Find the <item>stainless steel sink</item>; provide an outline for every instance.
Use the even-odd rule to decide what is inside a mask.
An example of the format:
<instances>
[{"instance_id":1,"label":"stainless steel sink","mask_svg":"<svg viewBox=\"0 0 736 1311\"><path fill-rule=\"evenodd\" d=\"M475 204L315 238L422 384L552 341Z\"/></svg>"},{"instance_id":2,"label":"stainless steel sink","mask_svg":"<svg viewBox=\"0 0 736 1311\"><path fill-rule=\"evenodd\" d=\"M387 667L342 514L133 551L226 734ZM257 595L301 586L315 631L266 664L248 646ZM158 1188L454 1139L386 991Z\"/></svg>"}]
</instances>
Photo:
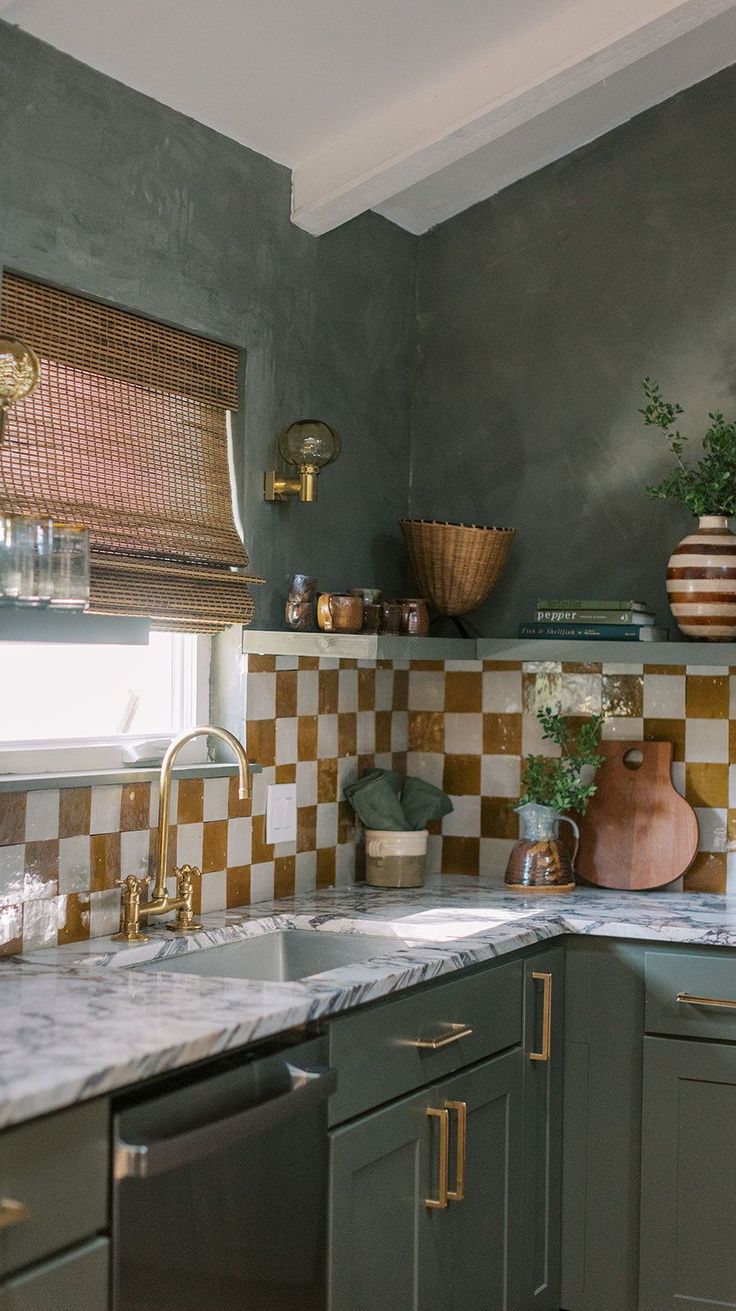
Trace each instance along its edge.
<instances>
[{"instance_id":1,"label":"stainless steel sink","mask_svg":"<svg viewBox=\"0 0 736 1311\"><path fill-rule=\"evenodd\" d=\"M406 944L401 938L291 929L274 931L233 943L196 950L186 954L143 963L134 968L160 972L271 982L297 981L313 975L394 952Z\"/></svg>"}]
</instances>

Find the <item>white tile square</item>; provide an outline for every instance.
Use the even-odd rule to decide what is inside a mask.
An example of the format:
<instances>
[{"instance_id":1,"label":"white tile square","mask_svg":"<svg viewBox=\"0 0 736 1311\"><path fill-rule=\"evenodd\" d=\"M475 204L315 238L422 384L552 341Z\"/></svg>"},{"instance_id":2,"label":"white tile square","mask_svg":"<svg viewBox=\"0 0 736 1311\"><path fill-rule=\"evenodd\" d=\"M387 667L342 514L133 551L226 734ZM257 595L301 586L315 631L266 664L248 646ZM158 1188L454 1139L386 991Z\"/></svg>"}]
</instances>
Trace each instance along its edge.
<instances>
[{"instance_id":1,"label":"white tile square","mask_svg":"<svg viewBox=\"0 0 736 1311\"><path fill-rule=\"evenodd\" d=\"M80 835L61 839L59 845L59 891L63 894L90 890L90 836Z\"/></svg>"},{"instance_id":2,"label":"white tile square","mask_svg":"<svg viewBox=\"0 0 736 1311\"><path fill-rule=\"evenodd\" d=\"M25 844L15 844L0 847L0 904L19 901L23 900L24 890L25 858Z\"/></svg>"},{"instance_id":3,"label":"white tile square","mask_svg":"<svg viewBox=\"0 0 736 1311\"><path fill-rule=\"evenodd\" d=\"M286 655L277 655L275 663L276 665L276 671L291 671L298 670L298 656Z\"/></svg>"},{"instance_id":4,"label":"white tile square","mask_svg":"<svg viewBox=\"0 0 736 1311\"><path fill-rule=\"evenodd\" d=\"M643 663L617 662L605 662L602 666L602 675L622 675L631 674L639 676L643 674Z\"/></svg>"},{"instance_id":5,"label":"white tile square","mask_svg":"<svg viewBox=\"0 0 736 1311\"><path fill-rule=\"evenodd\" d=\"M559 755L559 749L550 741L544 739L542 727L535 714L527 714L522 716L522 754L526 756L531 754L552 757Z\"/></svg>"},{"instance_id":6,"label":"white tile square","mask_svg":"<svg viewBox=\"0 0 736 1311\"><path fill-rule=\"evenodd\" d=\"M440 712L444 711L445 691L445 677L444 672L436 671L412 670L409 675L408 694L408 708L412 711L431 711Z\"/></svg>"},{"instance_id":7,"label":"white tile square","mask_svg":"<svg viewBox=\"0 0 736 1311\"><path fill-rule=\"evenodd\" d=\"M483 677L483 711L487 713L519 713L522 709L522 677L521 670L515 671L500 670L484 672Z\"/></svg>"},{"instance_id":8,"label":"white tile square","mask_svg":"<svg viewBox=\"0 0 736 1311\"><path fill-rule=\"evenodd\" d=\"M225 909L227 904L227 880L225 871L215 871L203 875L201 883L201 913Z\"/></svg>"},{"instance_id":9,"label":"white tile square","mask_svg":"<svg viewBox=\"0 0 736 1311\"><path fill-rule=\"evenodd\" d=\"M336 855L336 871L335 886L348 886L355 882L355 843L338 845Z\"/></svg>"},{"instance_id":10,"label":"white tile square","mask_svg":"<svg viewBox=\"0 0 736 1311\"><path fill-rule=\"evenodd\" d=\"M338 657L321 656L319 659L319 670L334 670L339 669L340 661Z\"/></svg>"},{"instance_id":11,"label":"white tile square","mask_svg":"<svg viewBox=\"0 0 736 1311\"><path fill-rule=\"evenodd\" d=\"M116 832L120 830L120 814L122 789L120 785L93 787L91 794L91 807L90 834L98 834Z\"/></svg>"},{"instance_id":12,"label":"white tile square","mask_svg":"<svg viewBox=\"0 0 736 1311\"><path fill-rule=\"evenodd\" d=\"M407 758L407 774L424 780L439 788L443 786L444 756L440 753L409 752Z\"/></svg>"},{"instance_id":13,"label":"white tile square","mask_svg":"<svg viewBox=\"0 0 736 1311\"><path fill-rule=\"evenodd\" d=\"M516 798L520 795L521 787L521 763L518 757L506 755L483 755L481 761L481 793L485 796Z\"/></svg>"},{"instance_id":14,"label":"white tile square","mask_svg":"<svg viewBox=\"0 0 736 1311\"><path fill-rule=\"evenodd\" d=\"M149 856L150 838L149 829L122 832L120 836L121 864L122 875L134 874L140 876L147 874L149 869Z\"/></svg>"},{"instance_id":15,"label":"white tile square","mask_svg":"<svg viewBox=\"0 0 736 1311\"><path fill-rule=\"evenodd\" d=\"M375 750L375 714L370 711L359 711L357 715L357 754L372 754Z\"/></svg>"},{"instance_id":16,"label":"white tile square","mask_svg":"<svg viewBox=\"0 0 736 1311\"><path fill-rule=\"evenodd\" d=\"M250 887L251 891L250 900L254 903L274 899L274 862L263 862L251 866L251 872Z\"/></svg>"},{"instance_id":17,"label":"white tile square","mask_svg":"<svg viewBox=\"0 0 736 1311\"><path fill-rule=\"evenodd\" d=\"M468 659L464 660L457 660L451 659L445 661L445 668L447 672L479 672L482 668L482 661Z\"/></svg>"},{"instance_id":18,"label":"white tile square","mask_svg":"<svg viewBox=\"0 0 736 1311\"><path fill-rule=\"evenodd\" d=\"M481 838L480 845L479 872L485 876L502 885L509 856L514 845L514 839L490 838Z\"/></svg>"},{"instance_id":19,"label":"white tile square","mask_svg":"<svg viewBox=\"0 0 736 1311\"><path fill-rule=\"evenodd\" d=\"M319 706L319 681L318 670L300 670L297 675L297 710L299 715L306 716L318 715Z\"/></svg>"},{"instance_id":20,"label":"white tile square","mask_svg":"<svg viewBox=\"0 0 736 1311\"><path fill-rule=\"evenodd\" d=\"M357 760L353 757L346 757L342 758L338 758L337 769L338 802L344 799L343 790L346 784L351 783L356 781L358 777Z\"/></svg>"},{"instance_id":21,"label":"white tile square","mask_svg":"<svg viewBox=\"0 0 736 1311\"><path fill-rule=\"evenodd\" d=\"M275 766L264 767L260 774L253 775L252 784L252 805L251 809L253 815L262 815L266 813L266 804L269 786L275 783Z\"/></svg>"},{"instance_id":22,"label":"white tile square","mask_svg":"<svg viewBox=\"0 0 736 1311\"><path fill-rule=\"evenodd\" d=\"M248 673L246 683L246 719L251 720L273 719L275 715L276 675L272 672Z\"/></svg>"},{"instance_id":23,"label":"white tile square","mask_svg":"<svg viewBox=\"0 0 736 1311\"><path fill-rule=\"evenodd\" d=\"M708 807L694 807L695 813L698 821L699 831L699 841L698 850L710 852L725 852L727 845L727 812L726 808Z\"/></svg>"},{"instance_id":24,"label":"white tile square","mask_svg":"<svg viewBox=\"0 0 736 1311\"><path fill-rule=\"evenodd\" d=\"M338 712L343 713L357 712L358 706L358 673L357 669L340 669L338 679Z\"/></svg>"},{"instance_id":25,"label":"white tile square","mask_svg":"<svg viewBox=\"0 0 736 1311\"><path fill-rule=\"evenodd\" d=\"M727 763L729 758L729 724L727 720L705 719L687 719L686 724L685 757L687 762Z\"/></svg>"},{"instance_id":26,"label":"white tile square","mask_svg":"<svg viewBox=\"0 0 736 1311\"><path fill-rule=\"evenodd\" d=\"M316 835L316 845L317 849L335 847L337 839L338 803L318 803L317 810Z\"/></svg>"},{"instance_id":27,"label":"white tile square","mask_svg":"<svg viewBox=\"0 0 736 1311\"><path fill-rule=\"evenodd\" d=\"M731 719L736 719L736 675L731 675L729 679L729 715Z\"/></svg>"},{"instance_id":28,"label":"white tile square","mask_svg":"<svg viewBox=\"0 0 736 1311\"><path fill-rule=\"evenodd\" d=\"M643 713L645 718L686 718L686 679L684 675L654 675L648 673L644 675Z\"/></svg>"},{"instance_id":29,"label":"white tile square","mask_svg":"<svg viewBox=\"0 0 736 1311\"><path fill-rule=\"evenodd\" d=\"M227 867L235 867L249 865L251 861L252 847L252 823L250 817L238 817L228 821L227 840Z\"/></svg>"},{"instance_id":30,"label":"white tile square","mask_svg":"<svg viewBox=\"0 0 736 1311\"><path fill-rule=\"evenodd\" d=\"M375 685L375 710L391 710L393 706L393 689L394 677L392 669L378 668L376 672Z\"/></svg>"},{"instance_id":31,"label":"white tile square","mask_svg":"<svg viewBox=\"0 0 736 1311\"><path fill-rule=\"evenodd\" d=\"M429 875L440 874L442 866L442 839L441 835L430 834L428 838L427 849L426 870Z\"/></svg>"},{"instance_id":32,"label":"white tile square","mask_svg":"<svg viewBox=\"0 0 736 1311\"><path fill-rule=\"evenodd\" d=\"M298 762L296 770L297 806L307 806L317 804L317 765L316 761Z\"/></svg>"},{"instance_id":33,"label":"white tile square","mask_svg":"<svg viewBox=\"0 0 736 1311\"><path fill-rule=\"evenodd\" d=\"M727 873L726 892L729 894L736 894L736 852L728 852L727 857Z\"/></svg>"},{"instance_id":34,"label":"white tile square","mask_svg":"<svg viewBox=\"0 0 736 1311\"><path fill-rule=\"evenodd\" d=\"M54 896L53 898L25 901L23 911L23 950L27 951L56 945L59 922L61 912L66 910L65 899Z\"/></svg>"},{"instance_id":35,"label":"white tile square","mask_svg":"<svg viewBox=\"0 0 736 1311\"><path fill-rule=\"evenodd\" d=\"M317 860L316 851L297 852L295 864L295 893L299 894L313 891L316 887L316 864Z\"/></svg>"},{"instance_id":36,"label":"white tile square","mask_svg":"<svg viewBox=\"0 0 736 1311\"><path fill-rule=\"evenodd\" d=\"M407 711L394 711L391 718L391 733L390 738L391 746L391 750L395 752L402 752L408 750L408 731L409 717Z\"/></svg>"},{"instance_id":37,"label":"white tile square","mask_svg":"<svg viewBox=\"0 0 736 1311\"><path fill-rule=\"evenodd\" d=\"M191 823L189 824L178 824L177 829L176 858L178 866L187 864L201 869L203 848L203 823Z\"/></svg>"},{"instance_id":38,"label":"white tile square","mask_svg":"<svg viewBox=\"0 0 736 1311\"><path fill-rule=\"evenodd\" d=\"M635 717L618 717L614 716L605 720L602 726L601 736L603 740L642 741L644 736L644 727L643 718Z\"/></svg>"},{"instance_id":39,"label":"white tile square","mask_svg":"<svg viewBox=\"0 0 736 1311\"><path fill-rule=\"evenodd\" d=\"M58 788L28 791L26 801L25 841L33 841L55 839L59 837L59 804L60 796Z\"/></svg>"},{"instance_id":40,"label":"white tile square","mask_svg":"<svg viewBox=\"0 0 736 1311\"><path fill-rule=\"evenodd\" d=\"M483 747L483 720L481 714L467 713L447 713L444 717L445 734L444 738L445 752L449 754L462 754L481 755Z\"/></svg>"},{"instance_id":41,"label":"white tile square","mask_svg":"<svg viewBox=\"0 0 736 1311\"><path fill-rule=\"evenodd\" d=\"M276 720L276 765L295 763L297 759L297 741L298 721L297 717L289 717Z\"/></svg>"},{"instance_id":42,"label":"white tile square","mask_svg":"<svg viewBox=\"0 0 736 1311\"><path fill-rule=\"evenodd\" d=\"M204 779L204 798L203 815L204 821L213 821L224 820L228 817L229 777Z\"/></svg>"},{"instance_id":43,"label":"white tile square","mask_svg":"<svg viewBox=\"0 0 736 1311\"><path fill-rule=\"evenodd\" d=\"M319 715L318 722L317 754L319 759L328 759L338 756L338 719L336 714Z\"/></svg>"},{"instance_id":44,"label":"white tile square","mask_svg":"<svg viewBox=\"0 0 736 1311\"><path fill-rule=\"evenodd\" d=\"M685 796L686 786L686 770L684 761L674 761L671 767L671 776L673 785L675 789L681 796Z\"/></svg>"},{"instance_id":45,"label":"white tile square","mask_svg":"<svg viewBox=\"0 0 736 1311\"><path fill-rule=\"evenodd\" d=\"M597 673L563 673L560 680L559 708L562 714L583 715L592 715L600 712L602 704L602 676Z\"/></svg>"},{"instance_id":46,"label":"white tile square","mask_svg":"<svg viewBox=\"0 0 736 1311\"><path fill-rule=\"evenodd\" d=\"M91 937L105 936L117 932L120 926L120 909L121 895L119 889L115 889L90 893L90 933Z\"/></svg>"},{"instance_id":47,"label":"white tile square","mask_svg":"<svg viewBox=\"0 0 736 1311\"><path fill-rule=\"evenodd\" d=\"M452 796L453 811L444 817L442 823L442 831L444 836L479 837L481 830L481 800L479 796Z\"/></svg>"}]
</instances>

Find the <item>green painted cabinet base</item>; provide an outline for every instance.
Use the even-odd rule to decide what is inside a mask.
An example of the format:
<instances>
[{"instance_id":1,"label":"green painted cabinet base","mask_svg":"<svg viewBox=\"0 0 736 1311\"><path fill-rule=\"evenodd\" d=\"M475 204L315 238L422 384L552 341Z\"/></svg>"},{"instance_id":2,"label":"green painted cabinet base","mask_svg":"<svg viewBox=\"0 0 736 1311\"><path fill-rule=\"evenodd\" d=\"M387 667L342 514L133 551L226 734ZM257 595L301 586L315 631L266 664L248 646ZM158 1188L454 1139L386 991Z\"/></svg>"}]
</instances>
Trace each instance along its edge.
<instances>
[{"instance_id":1,"label":"green painted cabinet base","mask_svg":"<svg viewBox=\"0 0 736 1311\"><path fill-rule=\"evenodd\" d=\"M79 1248L36 1266L0 1284L0 1311L107 1311L109 1303L109 1240L100 1237Z\"/></svg>"},{"instance_id":2,"label":"green painted cabinet base","mask_svg":"<svg viewBox=\"0 0 736 1311\"><path fill-rule=\"evenodd\" d=\"M515 1284L521 1196L522 1100L522 1052L517 1047L334 1131L331 1136L330 1273L330 1311L510 1311L517 1306ZM429 1209L427 1199L438 1199L441 1182L438 1118L427 1115L428 1109L443 1109L450 1100L467 1106L466 1182L464 1200L449 1201L446 1209ZM457 1111L450 1109L450 1188L456 1188L459 1150Z\"/></svg>"},{"instance_id":3,"label":"green painted cabinet base","mask_svg":"<svg viewBox=\"0 0 736 1311\"><path fill-rule=\"evenodd\" d=\"M736 1306L736 1045L647 1037L644 1042L644 1095L642 1177L640 1311L732 1311Z\"/></svg>"},{"instance_id":4,"label":"green painted cabinet base","mask_svg":"<svg viewBox=\"0 0 736 1311\"><path fill-rule=\"evenodd\" d=\"M524 960L524 1110L522 1254L520 1272L520 1305L523 1311L560 1311L560 1289L561 1182L562 1172L562 1108L565 956L563 946L557 945ZM549 1006L549 1027L545 1033L545 1006Z\"/></svg>"}]
</instances>

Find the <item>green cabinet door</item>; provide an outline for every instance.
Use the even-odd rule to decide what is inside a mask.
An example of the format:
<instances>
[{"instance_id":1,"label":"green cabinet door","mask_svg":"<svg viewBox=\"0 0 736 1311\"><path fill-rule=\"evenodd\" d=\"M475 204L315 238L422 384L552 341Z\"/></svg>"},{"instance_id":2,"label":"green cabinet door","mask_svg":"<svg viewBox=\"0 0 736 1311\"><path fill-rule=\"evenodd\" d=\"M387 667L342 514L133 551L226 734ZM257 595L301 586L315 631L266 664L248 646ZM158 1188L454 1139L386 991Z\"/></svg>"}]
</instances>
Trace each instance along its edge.
<instances>
[{"instance_id":1,"label":"green cabinet door","mask_svg":"<svg viewBox=\"0 0 736 1311\"><path fill-rule=\"evenodd\" d=\"M443 1311L510 1311L518 1306L522 1143L522 1056L519 1047L462 1072L438 1086L436 1106L448 1108L451 1128L449 1178L451 1192L462 1192L461 1199L450 1199L447 1210L432 1211L429 1220L432 1248L431 1268ZM461 1131L465 1119L465 1144ZM463 1183L458 1190L458 1171Z\"/></svg>"},{"instance_id":2,"label":"green cabinet door","mask_svg":"<svg viewBox=\"0 0 736 1311\"><path fill-rule=\"evenodd\" d=\"M338 1129L330 1135L329 1311L441 1311L438 1286L429 1267L432 1251L428 1197L437 1197L439 1120L426 1112L437 1105L434 1090L425 1089Z\"/></svg>"},{"instance_id":3,"label":"green cabinet door","mask_svg":"<svg viewBox=\"0 0 736 1311\"><path fill-rule=\"evenodd\" d=\"M541 1311L560 1311L561 1180L562 1172L562 1102L564 1015L564 947L554 946L525 960L524 991L524 1118L521 1305L524 1309L537 1308Z\"/></svg>"},{"instance_id":4,"label":"green cabinet door","mask_svg":"<svg viewBox=\"0 0 736 1311\"><path fill-rule=\"evenodd\" d=\"M640 1311L721 1311L736 1308L736 1045L657 1038L644 1039L644 1102L643 1107L640 1275Z\"/></svg>"}]
</instances>

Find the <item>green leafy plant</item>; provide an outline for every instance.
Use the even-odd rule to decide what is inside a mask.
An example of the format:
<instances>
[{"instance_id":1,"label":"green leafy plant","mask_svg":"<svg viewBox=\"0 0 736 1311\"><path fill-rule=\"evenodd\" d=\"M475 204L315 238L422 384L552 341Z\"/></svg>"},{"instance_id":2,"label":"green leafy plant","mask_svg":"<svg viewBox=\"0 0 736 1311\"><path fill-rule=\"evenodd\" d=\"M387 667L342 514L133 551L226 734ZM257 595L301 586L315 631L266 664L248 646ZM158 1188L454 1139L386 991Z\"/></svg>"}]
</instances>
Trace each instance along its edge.
<instances>
[{"instance_id":1,"label":"green leafy plant","mask_svg":"<svg viewBox=\"0 0 736 1311\"><path fill-rule=\"evenodd\" d=\"M543 730L543 739L554 742L560 749L560 757L531 755L526 759L522 775L522 783L525 790L518 805L533 803L553 807L560 811L572 810L584 815L596 790L591 774L599 768L605 758L598 751L604 715L598 714L581 721L573 721L548 707L536 713Z\"/></svg>"},{"instance_id":2,"label":"green leafy plant","mask_svg":"<svg viewBox=\"0 0 736 1311\"><path fill-rule=\"evenodd\" d=\"M685 412L679 404L664 401L656 381L647 378L642 382L647 403L639 412L643 416L645 425L658 427L665 436L676 466L659 484L645 487L647 494L655 498L676 500L696 515L733 515L736 511L736 422L727 422L721 411L709 413L710 426L702 438L703 456L695 463L688 463L684 457L687 438L682 435L676 425L678 416Z\"/></svg>"}]
</instances>

